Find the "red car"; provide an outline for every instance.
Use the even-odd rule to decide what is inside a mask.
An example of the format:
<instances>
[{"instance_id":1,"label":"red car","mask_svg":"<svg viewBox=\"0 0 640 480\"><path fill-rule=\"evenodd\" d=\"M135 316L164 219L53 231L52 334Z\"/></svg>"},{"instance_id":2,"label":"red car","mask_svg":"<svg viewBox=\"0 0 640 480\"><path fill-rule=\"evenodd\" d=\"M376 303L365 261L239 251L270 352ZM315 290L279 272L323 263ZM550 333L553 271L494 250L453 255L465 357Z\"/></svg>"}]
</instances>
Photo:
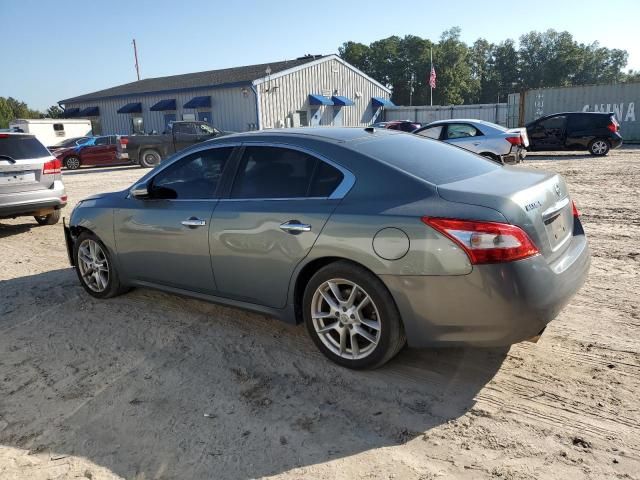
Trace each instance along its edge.
<instances>
[{"instance_id":1,"label":"red car","mask_svg":"<svg viewBox=\"0 0 640 480\"><path fill-rule=\"evenodd\" d=\"M390 121L386 122L384 128L403 131L408 132L412 132L417 129L421 127L421 124L417 122L413 122L408 120L397 120L395 121Z\"/></svg>"},{"instance_id":2,"label":"red car","mask_svg":"<svg viewBox=\"0 0 640 480\"><path fill-rule=\"evenodd\" d=\"M87 141L79 145L57 150L53 152L57 158L61 161L63 166L70 170L74 170L84 166L99 166L116 165L129 163L129 158L126 150L127 138L114 135L107 136L88 137Z\"/></svg>"}]
</instances>

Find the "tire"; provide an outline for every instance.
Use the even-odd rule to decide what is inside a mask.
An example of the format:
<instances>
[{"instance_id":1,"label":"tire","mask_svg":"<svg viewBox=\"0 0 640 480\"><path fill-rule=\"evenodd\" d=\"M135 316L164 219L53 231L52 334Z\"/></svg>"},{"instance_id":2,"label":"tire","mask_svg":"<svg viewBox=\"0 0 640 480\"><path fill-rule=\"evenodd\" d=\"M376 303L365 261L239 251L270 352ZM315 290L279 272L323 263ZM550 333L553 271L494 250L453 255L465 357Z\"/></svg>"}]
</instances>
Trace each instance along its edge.
<instances>
[{"instance_id":1,"label":"tire","mask_svg":"<svg viewBox=\"0 0 640 480\"><path fill-rule=\"evenodd\" d=\"M140 155L139 163L142 167L147 168L153 168L158 165L159 165L162 159L160 153L153 149L145 149Z\"/></svg>"},{"instance_id":2,"label":"tire","mask_svg":"<svg viewBox=\"0 0 640 480\"><path fill-rule=\"evenodd\" d=\"M591 155L598 156L605 156L609 153L610 147L610 143L607 139L596 138L590 142L588 148Z\"/></svg>"},{"instance_id":3,"label":"tire","mask_svg":"<svg viewBox=\"0 0 640 480\"><path fill-rule=\"evenodd\" d=\"M97 236L90 232L85 231L79 235L74 245L73 252L76 273L85 291L94 297L104 299L113 297L125 292L129 289L120 283L118 273L107 248L100 240ZM95 268L89 267L83 258L93 261L93 265L98 264L106 268L99 271L102 273L95 274Z\"/></svg>"},{"instance_id":4,"label":"tire","mask_svg":"<svg viewBox=\"0 0 640 480\"><path fill-rule=\"evenodd\" d=\"M79 169L81 165L81 161L79 157L75 156L70 156L64 159L64 166L69 170L74 170Z\"/></svg>"},{"instance_id":5,"label":"tire","mask_svg":"<svg viewBox=\"0 0 640 480\"><path fill-rule=\"evenodd\" d=\"M61 214L61 210L54 210L53 212L47 215L43 216L33 216L39 225L53 225L59 222Z\"/></svg>"},{"instance_id":6,"label":"tire","mask_svg":"<svg viewBox=\"0 0 640 480\"><path fill-rule=\"evenodd\" d=\"M376 368L386 363L398 353L406 343L406 339L400 315L390 294L380 279L365 269L346 261L340 261L325 266L313 275L306 286L303 298L303 316L307 331L318 348L326 357L338 364L351 369L367 369ZM341 300L333 292L332 284L337 287ZM355 285L357 288L355 297L350 296ZM327 314L323 319L318 313ZM332 300L333 306L329 303L328 299Z\"/></svg>"}]
</instances>

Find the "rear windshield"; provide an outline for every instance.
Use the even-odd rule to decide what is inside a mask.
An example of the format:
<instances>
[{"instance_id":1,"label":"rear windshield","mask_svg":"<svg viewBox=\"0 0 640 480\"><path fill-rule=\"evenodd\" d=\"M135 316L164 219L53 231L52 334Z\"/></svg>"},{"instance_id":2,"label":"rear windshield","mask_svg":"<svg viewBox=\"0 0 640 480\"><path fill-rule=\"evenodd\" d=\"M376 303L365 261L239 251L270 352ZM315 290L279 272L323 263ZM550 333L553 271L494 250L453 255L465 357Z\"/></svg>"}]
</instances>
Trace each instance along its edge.
<instances>
[{"instance_id":1,"label":"rear windshield","mask_svg":"<svg viewBox=\"0 0 640 480\"><path fill-rule=\"evenodd\" d=\"M387 135L357 145L357 150L371 157L400 169L436 185L448 183L484 174L501 167L494 162L452 145L415 135L403 134L401 135Z\"/></svg>"},{"instance_id":2,"label":"rear windshield","mask_svg":"<svg viewBox=\"0 0 640 480\"><path fill-rule=\"evenodd\" d=\"M3 156L8 157L14 160L32 159L37 158L47 157L51 156L50 152L45 148L39 140L32 136L12 135L4 136L0 135L0 160Z\"/></svg>"}]
</instances>

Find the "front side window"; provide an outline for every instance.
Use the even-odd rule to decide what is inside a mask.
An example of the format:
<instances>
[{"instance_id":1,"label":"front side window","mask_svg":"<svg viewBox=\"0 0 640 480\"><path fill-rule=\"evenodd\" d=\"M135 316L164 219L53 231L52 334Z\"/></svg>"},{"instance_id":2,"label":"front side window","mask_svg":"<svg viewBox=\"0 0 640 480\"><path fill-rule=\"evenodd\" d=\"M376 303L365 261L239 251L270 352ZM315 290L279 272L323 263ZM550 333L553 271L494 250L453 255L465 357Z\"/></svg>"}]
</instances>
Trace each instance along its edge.
<instances>
[{"instance_id":1,"label":"front side window","mask_svg":"<svg viewBox=\"0 0 640 480\"><path fill-rule=\"evenodd\" d=\"M221 178L224 167L234 147L224 147L196 152L178 161L158 174L152 181L150 192L152 197L156 196L161 198L182 199L209 199L214 198Z\"/></svg>"},{"instance_id":2,"label":"front side window","mask_svg":"<svg viewBox=\"0 0 640 480\"><path fill-rule=\"evenodd\" d=\"M258 147L254 146L245 148L231 194L231 198L270 198L274 199L283 198L329 197L342 180L342 173L334 167L312 156L300 151L279 147Z\"/></svg>"},{"instance_id":3,"label":"front side window","mask_svg":"<svg viewBox=\"0 0 640 480\"><path fill-rule=\"evenodd\" d=\"M195 135L196 133L195 127L193 123L177 123L173 125L173 130L175 134L186 135Z\"/></svg>"},{"instance_id":4,"label":"front side window","mask_svg":"<svg viewBox=\"0 0 640 480\"><path fill-rule=\"evenodd\" d=\"M427 138L438 139L440 138L443 127L443 126L439 125L441 126L435 126L427 128L416 133L419 135Z\"/></svg>"},{"instance_id":5,"label":"front side window","mask_svg":"<svg viewBox=\"0 0 640 480\"><path fill-rule=\"evenodd\" d=\"M447 131L447 139L454 139L472 137L477 136L482 134L475 128L471 125L467 124L449 124Z\"/></svg>"},{"instance_id":6,"label":"front side window","mask_svg":"<svg viewBox=\"0 0 640 480\"><path fill-rule=\"evenodd\" d=\"M549 130L556 129L560 129L564 128L565 124L566 118L565 116L557 116L541 121L540 124L544 129Z\"/></svg>"}]
</instances>

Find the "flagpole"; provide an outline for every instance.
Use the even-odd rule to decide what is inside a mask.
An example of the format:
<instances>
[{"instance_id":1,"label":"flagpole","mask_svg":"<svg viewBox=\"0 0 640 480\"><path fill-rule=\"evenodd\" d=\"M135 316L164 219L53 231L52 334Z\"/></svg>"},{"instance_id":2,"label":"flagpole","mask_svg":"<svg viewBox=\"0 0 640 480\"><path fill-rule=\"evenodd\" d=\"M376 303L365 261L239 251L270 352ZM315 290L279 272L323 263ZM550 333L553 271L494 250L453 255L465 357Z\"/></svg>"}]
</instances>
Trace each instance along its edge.
<instances>
[{"instance_id":1,"label":"flagpole","mask_svg":"<svg viewBox=\"0 0 640 480\"><path fill-rule=\"evenodd\" d=\"M431 81L430 82L430 104L432 107L433 103L433 89ZM431 73L433 70L433 64L432 51L432 47L430 47L430 59L431 65L430 76L431 78Z\"/></svg>"}]
</instances>

